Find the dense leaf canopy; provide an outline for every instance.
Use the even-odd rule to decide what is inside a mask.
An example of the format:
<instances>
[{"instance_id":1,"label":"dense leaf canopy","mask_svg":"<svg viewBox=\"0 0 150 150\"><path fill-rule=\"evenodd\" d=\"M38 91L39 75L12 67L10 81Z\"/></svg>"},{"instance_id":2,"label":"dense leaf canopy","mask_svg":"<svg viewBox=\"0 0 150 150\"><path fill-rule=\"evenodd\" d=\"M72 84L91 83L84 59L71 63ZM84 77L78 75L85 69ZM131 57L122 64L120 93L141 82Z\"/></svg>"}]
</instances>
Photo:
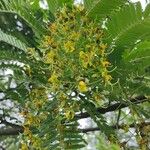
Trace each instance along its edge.
<instances>
[{"instance_id":1,"label":"dense leaf canopy","mask_svg":"<svg viewBox=\"0 0 150 150\"><path fill-rule=\"evenodd\" d=\"M80 149L87 146L87 142L84 137L84 133L98 131L102 136L96 149L125 149L131 145L127 145L131 140L126 133L135 138L136 149L138 148L143 150L148 149L150 132L149 112L150 84L150 4L143 10L140 2L134 3L127 0L84 0L83 4L74 4L74 0L47 0L43 1L37 0L0 0L0 111L0 119L2 126L0 129L0 134L2 138L8 135L14 135L14 139L20 142L15 149L28 150L28 149L47 150ZM80 128L80 119L90 118L95 123L94 126L87 128ZM2 105L11 103L11 109ZM130 128L134 128L134 134L130 133ZM104 146L109 143L108 147ZM122 134L126 135L124 138Z\"/></svg>"}]
</instances>

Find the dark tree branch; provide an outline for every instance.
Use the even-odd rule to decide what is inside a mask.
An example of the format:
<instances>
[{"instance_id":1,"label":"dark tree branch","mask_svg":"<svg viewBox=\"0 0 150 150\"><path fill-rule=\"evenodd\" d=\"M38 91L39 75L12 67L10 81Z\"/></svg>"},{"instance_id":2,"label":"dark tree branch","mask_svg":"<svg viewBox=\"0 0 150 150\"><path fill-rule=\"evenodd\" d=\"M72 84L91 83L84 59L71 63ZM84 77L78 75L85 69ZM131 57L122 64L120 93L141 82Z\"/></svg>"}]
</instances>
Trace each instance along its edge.
<instances>
[{"instance_id":1,"label":"dark tree branch","mask_svg":"<svg viewBox=\"0 0 150 150\"><path fill-rule=\"evenodd\" d=\"M123 102L114 104L106 108L98 108L96 113L105 114L105 113L114 111L119 110L126 107L130 106L132 104L137 104L145 102L149 100L147 97L143 96L140 96L130 100L130 102L126 103L128 102ZM5 124L7 126L11 126L8 128L0 128L0 135L18 135L18 134L23 132L23 127L6 121L1 118L0 119L1 119L1 123ZM86 112L75 116L76 119L80 119L90 117L90 115ZM81 129L81 132L84 133L92 131L97 131L101 129L99 128L90 128L86 129ZM123 128L123 125L121 125L115 126L117 125L111 127L114 129L118 129ZM143 123L143 125L150 125L150 124L148 121L147 123ZM129 125L131 128L136 126L134 125L136 124L133 124ZM138 126L142 126L140 125L138 124Z\"/></svg>"},{"instance_id":2,"label":"dark tree branch","mask_svg":"<svg viewBox=\"0 0 150 150\"><path fill-rule=\"evenodd\" d=\"M23 132L23 127L19 125L15 124L12 123L7 121L2 118L0 118L1 124L4 124L6 126L1 128L0 129L0 135L6 135L4 136L9 135L18 135L18 134Z\"/></svg>"},{"instance_id":3,"label":"dark tree branch","mask_svg":"<svg viewBox=\"0 0 150 150\"><path fill-rule=\"evenodd\" d=\"M23 127L19 126L12 128L4 128L6 129L0 128L0 136L16 135L18 135L19 133L23 133ZM138 124L133 124L135 123L126 126L130 127L128 128L134 128L138 126L140 128L145 126L149 126L150 124L150 122L145 122ZM96 127L94 128L88 128L84 129L80 129L79 128L80 132L84 133L96 131L100 131L100 128ZM110 127L113 129L122 129L127 125L123 124L121 125L117 126L115 125Z\"/></svg>"},{"instance_id":4,"label":"dark tree branch","mask_svg":"<svg viewBox=\"0 0 150 150\"><path fill-rule=\"evenodd\" d=\"M136 124L134 123L127 126L130 128L135 128L137 126L140 128L145 126L149 126L150 124L150 122L142 122L144 123ZM84 133L96 131L100 131L100 128L98 127L94 127L96 128L92 128L80 129L81 132ZM112 129L123 129L126 125L122 124L122 125L115 126L117 125L111 126Z\"/></svg>"},{"instance_id":5,"label":"dark tree branch","mask_svg":"<svg viewBox=\"0 0 150 150\"><path fill-rule=\"evenodd\" d=\"M7 122L6 120L2 119L0 119L1 123L7 125L5 126L9 126L13 128L19 128L20 126L16 124L10 123L12 122Z\"/></svg>"},{"instance_id":6,"label":"dark tree branch","mask_svg":"<svg viewBox=\"0 0 150 150\"><path fill-rule=\"evenodd\" d=\"M126 107L130 106L132 104L137 104L145 102L149 100L147 97L143 96L139 96L137 97L132 99L128 102L122 101L124 102L117 103L107 107L108 108L98 108L96 113L105 114L105 113L114 111L119 110ZM86 112L84 113L82 113L75 116L76 119L81 119L90 117L90 115Z\"/></svg>"},{"instance_id":7,"label":"dark tree branch","mask_svg":"<svg viewBox=\"0 0 150 150\"><path fill-rule=\"evenodd\" d=\"M0 98L0 101L9 100L10 100L10 98L4 97L2 98Z\"/></svg>"},{"instance_id":8,"label":"dark tree branch","mask_svg":"<svg viewBox=\"0 0 150 150\"><path fill-rule=\"evenodd\" d=\"M2 146L0 146L0 150L4 150L6 149Z\"/></svg>"},{"instance_id":9,"label":"dark tree branch","mask_svg":"<svg viewBox=\"0 0 150 150\"><path fill-rule=\"evenodd\" d=\"M18 135L18 134L23 132L23 127L19 126L21 127L13 128L0 128L0 136L4 136L13 135Z\"/></svg>"}]
</instances>

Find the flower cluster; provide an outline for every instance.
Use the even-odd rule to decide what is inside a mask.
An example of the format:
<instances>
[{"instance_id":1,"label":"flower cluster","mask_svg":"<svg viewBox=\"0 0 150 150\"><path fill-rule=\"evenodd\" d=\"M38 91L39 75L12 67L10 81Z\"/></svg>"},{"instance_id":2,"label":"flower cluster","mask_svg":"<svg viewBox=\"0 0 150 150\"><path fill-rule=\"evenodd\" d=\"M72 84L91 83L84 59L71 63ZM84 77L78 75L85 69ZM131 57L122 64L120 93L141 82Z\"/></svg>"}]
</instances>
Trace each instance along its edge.
<instances>
[{"instance_id":1,"label":"flower cluster","mask_svg":"<svg viewBox=\"0 0 150 150\"><path fill-rule=\"evenodd\" d=\"M47 115L43 113L43 108L47 102L48 97L47 96L46 91L48 91L49 95L54 95L52 101L56 101L56 107L51 111L51 116L57 120L58 127L56 128L61 136L65 129L62 123L62 119L68 121L73 120L76 112L79 112L80 106L78 95L80 94L87 95L92 95L89 100L92 100L94 104L101 104L103 97L100 93L100 89L105 86L109 84L112 78L109 72L109 68L111 65L107 58L107 45L103 43L103 32L99 24L93 20L88 18L86 15L85 9L81 6L77 6L67 7L66 6L56 12L55 16L56 20L52 23L48 25L48 30L49 34L43 37L40 47L41 48L42 56L40 59L47 67L50 74L46 73L47 78L47 83L43 89L38 88L31 91L30 96L31 102L26 104L27 112L22 112L25 118L24 129L24 135L26 135L32 144L34 149L34 146L39 147L41 142L38 142L38 137L32 134L30 128L34 127L39 130L40 128L42 119L46 119ZM29 49L28 52L31 57L35 57L36 55L34 49ZM60 143L64 146L64 141L60 137ZM25 143L21 145L25 148ZM72 96L74 92L76 96Z\"/></svg>"},{"instance_id":2,"label":"flower cluster","mask_svg":"<svg viewBox=\"0 0 150 150\"><path fill-rule=\"evenodd\" d=\"M42 142L42 141L35 133L33 134L31 130L33 127L37 129L40 129L41 125L41 122L47 118L47 114L41 111L41 108L45 106L48 99L47 95L45 91L45 89L39 88L37 89L33 89L30 93L30 101L25 104L25 108L21 113L21 114L25 119L23 126L24 128L24 134L23 132L25 142L26 141L28 141L28 143L23 142L21 145L21 150L28 150L28 145L33 145L31 146L35 149L39 149L40 150ZM29 139L27 140L26 140L25 139Z\"/></svg>"},{"instance_id":3,"label":"flower cluster","mask_svg":"<svg viewBox=\"0 0 150 150\"><path fill-rule=\"evenodd\" d=\"M46 49L43 52L43 61L47 64L49 64L50 76L48 80L51 90L55 92L66 88L67 83L67 89L84 93L88 92L88 90L96 87L95 82L99 82L99 86L101 86L109 84L112 78L109 73L108 68L112 65L107 59L107 45L102 42L103 35L103 31L96 22L86 17L85 11L82 6L72 6L72 8L65 7L60 10L55 14L56 18L55 22L49 25L49 35L44 36L43 40L41 44L41 47ZM87 84L83 81L87 79L89 81ZM82 80L79 79L82 78Z\"/></svg>"}]
</instances>

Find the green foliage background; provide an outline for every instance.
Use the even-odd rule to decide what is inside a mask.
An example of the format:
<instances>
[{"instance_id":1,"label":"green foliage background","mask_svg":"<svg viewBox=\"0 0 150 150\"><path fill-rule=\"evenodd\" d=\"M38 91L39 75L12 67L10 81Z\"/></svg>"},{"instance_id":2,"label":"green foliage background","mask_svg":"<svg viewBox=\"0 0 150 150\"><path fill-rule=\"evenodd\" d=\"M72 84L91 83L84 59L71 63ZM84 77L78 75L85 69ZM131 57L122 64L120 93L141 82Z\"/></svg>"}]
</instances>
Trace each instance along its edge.
<instances>
[{"instance_id":1,"label":"green foliage background","mask_svg":"<svg viewBox=\"0 0 150 150\"><path fill-rule=\"evenodd\" d=\"M97 129L104 134L104 138L111 143L116 144L121 147L126 148L117 135L120 127L125 133L131 127L135 128L135 135L139 150L148 148L149 130L149 125L147 122L149 118L150 66L150 4L143 10L140 2L134 3L124 0L84 0L84 3L75 7L72 0L47 0L47 8L42 8L39 0L0 0L0 68L1 72L7 72L9 68L13 73L7 76L4 74L0 75L0 93L4 95L0 101L4 101L8 99L14 102L26 121L22 122L16 119L19 128L23 133L19 135L20 142L19 149L79 149L83 147L87 144L82 135L87 131L78 128L79 126L78 119L90 117L97 124ZM76 47L72 44L73 40L66 46L72 52L66 53L64 46L69 40L68 37L74 32L82 35L77 42L75 40ZM9 127L14 127L5 117L11 118L11 114L7 113L2 109L4 113L0 117L2 124ZM115 117L109 121L109 115L103 115L110 110ZM54 38L54 43L59 45L55 47L51 42L51 38ZM105 144L101 139L98 148ZM75 14L75 18L73 24L70 18ZM128 107L129 113L122 108ZM104 51L104 54L99 54L99 50ZM100 33L96 29L103 31L101 37ZM82 50L82 58L78 56ZM55 34L55 27L59 29ZM90 50L94 44L94 51ZM84 27L84 18L87 21ZM72 23L75 27L71 30ZM69 28L63 30L63 26ZM86 49L86 43L90 48ZM48 56L48 63L45 61ZM54 52L48 55L50 51ZM15 87L11 86L15 83ZM85 31L85 38L81 38L84 36Z\"/></svg>"}]
</instances>

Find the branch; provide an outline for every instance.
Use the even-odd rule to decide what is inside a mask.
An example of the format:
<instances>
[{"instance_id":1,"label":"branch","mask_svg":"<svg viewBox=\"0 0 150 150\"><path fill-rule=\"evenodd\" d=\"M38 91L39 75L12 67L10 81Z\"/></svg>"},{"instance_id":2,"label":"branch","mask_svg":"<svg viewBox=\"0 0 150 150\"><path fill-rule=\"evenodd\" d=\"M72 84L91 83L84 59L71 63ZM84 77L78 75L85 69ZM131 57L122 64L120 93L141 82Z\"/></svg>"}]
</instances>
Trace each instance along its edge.
<instances>
[{"instance_id":1,"label":"branch","mask_svg":"<svg viewBox=\"0 0 150 150\"><path fill-rule=\"evenodd\" d=\"M129 125L127 125L129 128L135 128L137 126L141 128L141 127L148 126L150 125L150 122L145 122L137 124L133 123ZM100 128L98 127L94 127L96 128L92 128L80 129L80 132L84 133L96 131L100 131ZM116 125L112 126L109 126L113 129L123 129L126 125L124 124L117 126Z\"/></svg>"},{"instance_id":2,"label":"branch","mask_svg":"<svg viewBox=\"0 0 150 150\"><path fill-rule=\"evenodd\" d=\"M96 113L105 114L105 113L114 111L130 106L132 104L137 104L145 102L149 100L147 97L143 96L139 96L137 97L132 99L128 102L122 101L124 102L117 103L107 107L108 108L98 108ZM90 115L86 112L84 113L82 113L75 116L76 119L81 119L90 117Z\"/></svg>"},{"instance_id":3,"label":"branch","mask_svg":"<svg viewBox=\"0 0 150 150\"><path fill-rule=\"evenodd\" d=\"M0 128L0 136L16 135L18 135L19 133L23 133L23 127L19 126L15 128L8 128L4 129ZM142 122L144 123L135 124L133 123L129 125L127 125L129 128L133 128L137 126L140 127L149 126L150 124L150 122ZM83 129L79 129L80 132L84 133L96 131L100 131L100 128L96 127L94 128L89 128ZM124 124L117 126L116 125L112 126L109 126L113 129L123 129L126 125Z\"/></svg>"},{"instance_id":4,"label":"branch","mask_svg":"<svg viewBox=\"0 0 150 150\"><path fill-rule=\"evenodd\" d=\"M130 100L130 103L124 102L114 104L106 108L98 108L96 113L104 114L108 112L110 112L124 108L130 106L132 104L137 104L142 103L148 101L148 98L144 96L140 96ZM1 124L2 123L6 125L11 126L11 128L0 128L0 135L18 135L18 134L23 132L23 127L6 121L7 120L1 120ZM90 115L86 112L75 116L77 120L78 119L90 117ZM81 129L81 132L85 133L88 132L93 131L97 131L101 129L99 128L89 128L87 129ZM113 129L116 129L123 128L123 125L119 125L121 126L112 126ZM135 127L135 124L128 125L130 126L130 128ZM150 122L146 122L148 123L144 123L143 125L150 125ZM136 124L140 126L142 125L138 124Z\"/></svg>"},{"instance_id":5,"label":"branch","mask_svg":"<svg viewBox=\"0 0 150 150\"><path fill-rule=\"evenodd\" d=\"M0 128L0 136L1 136L4 135L2 136L14 135L18 135L18 134L23 132L23 127L19 126L21 127L13 128L7 128L3 129L5 128Z\"/></svg>"},{"instance_id":6,"label":"branch","mask_svg":"<svg viewBox=\"0 0 150 150\"><path fill-rule=\"evenodd\" d=\"M6 149L2 146L0 146L0 150L4 150Z\"/></svg>"},{"instance_id":7,"label":"branch","mask_svg":"<svg viewBox=\"0 0 150 150\"><path fill-rule=\"evenodd\" d=\"M0 101L9 100L10 100L10 98L2 97L4 98L0 98Z\"/></svg>"},{"instance_id":8,"label":"branch","mask_svg":"<svg viewBox=\"0 0 150 150\"><path fill-rule=\"evenodd\" d=\"M19 125L8 122L5 120L1 118L0 119L1 123L7 125L5 126L9 126L13 128L20 128L20 126Z\"/></svg>"},{"instance_id":9,"label":"branch","mask_svg":"<svg viewBox=\"0 0 150 150\"><path fill-rule=\"evenodd\" d=\"M19 125L15 124L12 123L5 120L1 117L0 120L2 125L3 124L7 126L0 128L0 136L5 135L5 136L8 135L18 135L18 134L23 132L23 127Z\"/></svg>"}]
</instances>

